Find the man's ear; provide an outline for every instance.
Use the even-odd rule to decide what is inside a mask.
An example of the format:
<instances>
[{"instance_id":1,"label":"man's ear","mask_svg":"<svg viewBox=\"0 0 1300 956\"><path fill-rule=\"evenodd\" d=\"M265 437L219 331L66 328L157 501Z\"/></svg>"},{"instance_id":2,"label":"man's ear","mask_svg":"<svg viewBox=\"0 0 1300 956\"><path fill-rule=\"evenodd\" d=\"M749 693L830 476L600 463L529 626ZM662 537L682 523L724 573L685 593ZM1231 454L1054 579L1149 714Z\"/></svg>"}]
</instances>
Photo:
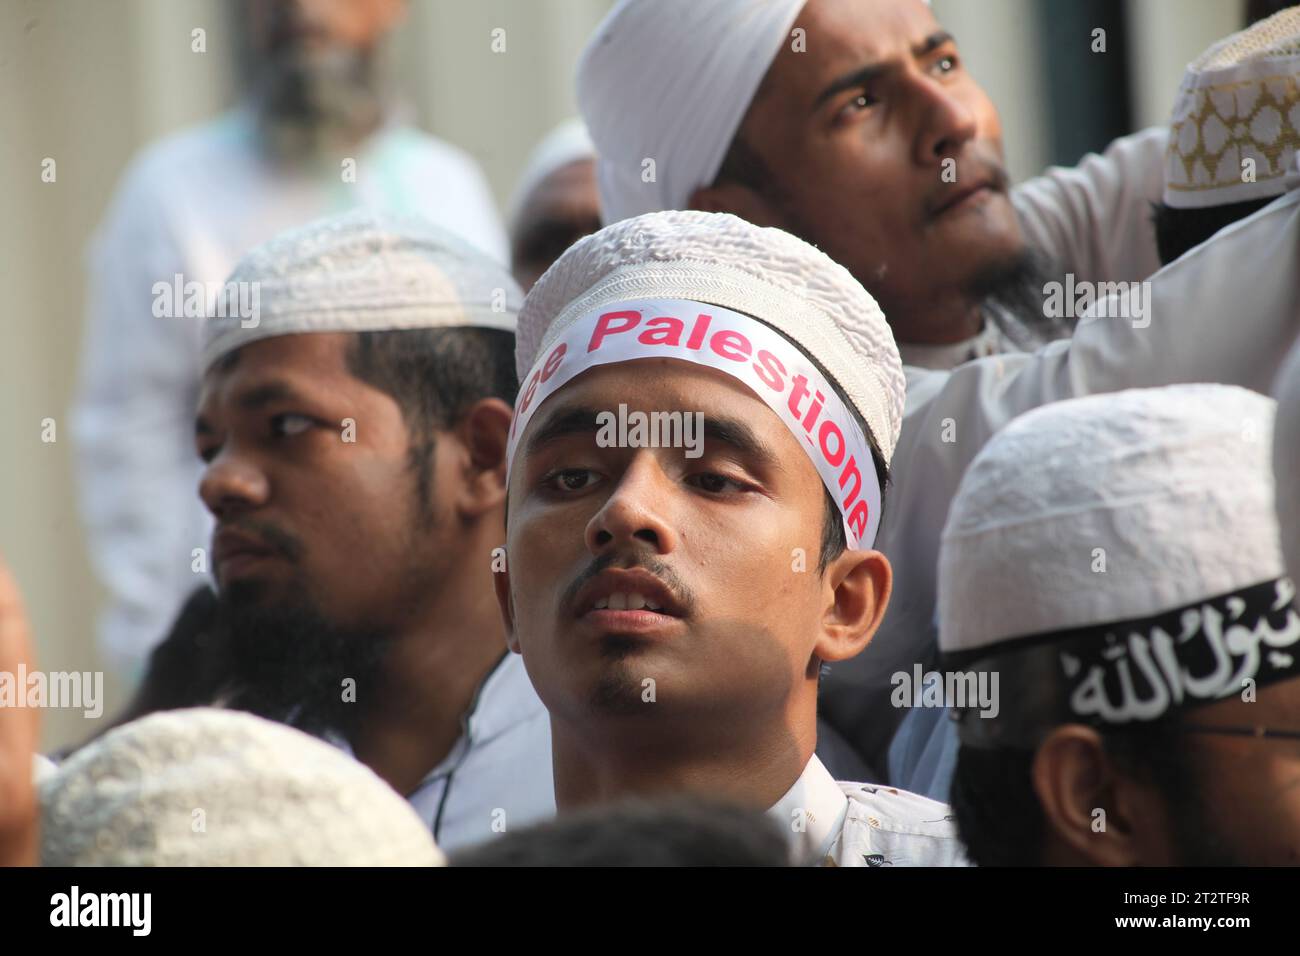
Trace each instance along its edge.
<instances>
[{"instance_id":1,"label":"man's ear","mask_svg":"<svg viewBox=\"0 0 1300 956\"><path fill-rule=\"evenodd\" d=\"M507 552L505 565L502 570L492 572L494 590L502 620L508 648L515 653L521 653L513 624L513 608L510 593L510 581L508 567L509 556Z\"/></svg>"},{"instance_id":2,"label":"man's ear","mask_svg":"<svg viewBox=\"0 0 1300 956\"><path fill-rule=\"evenodd\" d=\"M814 648L814 655L822 661L833 662L850 659L864 650L882 621L892 588L892 568L887 558L881 552L846 550L833 560L822 575L828 599L822 618L821 633Z\"/></svg>"},{"instance_id":3,"label":"man's ear","mask_svg":"<svg viewBox=\"0 0 1300 956\"><path fill-rule=\"evenodd\" d=\"M1076 863L1080 857L1096 866L1133 866L1154 860L1144 859L1143 846L1158 838L1143 829L1163 826L1151 805L1149 792L1119 773L1097 730L1080 724L1067 724L1053 730L1036 752L1032 768L1033 785L1047 822L1049 855L1052 842L1066 851L1057 862Z\"/></svg>"},{"instance_id":4,"label":"man's ear","mask_svg":"<svg viewBox=\"0 0 1300 956\"><path fill-rule=\"evenodd\" d=\"M506 454L512 410L509 404L497 398L485 398L474 403L461 418L453 430L464 450L463 479L455 505L457 513L463 518L474 519L503 505L506 495Z\"/></svg>"},{"instance_id":5,"label":"man's ear","mask_svg":"<svg viewBox=\"0 0 1300 956\"><path fill-rule=\"evenodd\" d=\"M728 181L709 186L697 188L692 194L688 202L688 209L719 213L730 213L755 225L766 227L786 228L785 218L759 194L748 186Z\"/></svg>"}]
</instances>

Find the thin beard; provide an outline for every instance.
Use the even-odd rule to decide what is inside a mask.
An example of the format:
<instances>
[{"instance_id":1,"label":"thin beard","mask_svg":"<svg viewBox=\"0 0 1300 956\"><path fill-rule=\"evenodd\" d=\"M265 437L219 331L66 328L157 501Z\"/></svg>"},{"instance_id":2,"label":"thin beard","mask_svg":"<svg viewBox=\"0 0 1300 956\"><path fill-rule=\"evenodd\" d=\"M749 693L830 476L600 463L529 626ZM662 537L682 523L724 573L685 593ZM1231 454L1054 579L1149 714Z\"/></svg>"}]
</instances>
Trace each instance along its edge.
<instances>
[{"instance_id":1,"label":"thin beard","mask_svg":"<svg viewBox=\"0 0 1300 956\"><path fill-rule=\"evenodd\" d=\"M978 303L985 320L991 322L1018 349L1031 352L1048 343L1072 335L1074 321L1047 316L1044 306L1044 286L1059 277L1049 260L1037 250L1027 249L1009 262L992 267L973 281L968 291L971 300Z\"/></svg>"}]
</instances>

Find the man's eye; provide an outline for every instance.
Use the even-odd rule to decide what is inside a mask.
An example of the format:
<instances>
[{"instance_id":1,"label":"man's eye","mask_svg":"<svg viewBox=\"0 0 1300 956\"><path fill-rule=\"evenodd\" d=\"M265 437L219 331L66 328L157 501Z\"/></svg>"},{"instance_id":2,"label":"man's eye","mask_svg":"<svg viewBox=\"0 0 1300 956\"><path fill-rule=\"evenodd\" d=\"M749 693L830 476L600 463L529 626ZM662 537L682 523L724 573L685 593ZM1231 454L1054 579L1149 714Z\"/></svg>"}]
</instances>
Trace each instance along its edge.
<instances>
[{"instance_id":1,"label":"man's eye","mask_svg":"<svg viewBox=\"0 0 1300 956\"><path fill-rule=\"evenodd\" d=\"M198 449L198 457L205 463L210 463L216 456L220 449L219 445L214 444Z\"/></svg>"},{"instance_id":2,"label":"man's eye","mask_svg":"<svg viewBox=\"0 0 1300 956\"><path fill-rule=\"evenodd\" d=\"M746 486L739 482L724 475L716 473L701 473L687 477L687 481L697 486L702 490L712 494L718 494L730 491L744 491Z\"/></svg>"},{"instance_id":3,"label":"man's eye","mask_svg":"<svg viewBox=\"0 0 1300 956\"><path fill-rule=\"evenodd\" d=\"M950 73L957 69L958 61L956 55L947 55L936 61L935 65L941 73Z\"/></svg>"},{"instance_id":4,"label":"man's eye","mask_svg":"<svg viewBox=\"0 0 1300 956\"><path fill-rule=\"evenodd\" d=\"M292 413L277 414L271 418L271 429L273 434L278 437L291 437L302 433L311 428L314 424L313 420L303 415Z\"/></svg>"},{"instance_id":5,"label":"man's eye","mask_svg":"<svg viewBox=\"0 0 1300 956\"><path fill-rule=\"evenodd\" d=\"M543 484L553 490L560 491L579 491L591 486L595 480L594 473L586 469L564 469L552 473L543 479Z\"/></svg>"},{"instance_id":6,"label":"man's eye","mask_svg":"<svg viewBox=\"0 0 1300 956\"><path fill-rule=\"evenodd\" d=\"M863 90L852 100L841 109L839 116L841 119L847 118L855 113L868 109L877 104L878 100L871 94Z\"/></svg>"}]
</instances>

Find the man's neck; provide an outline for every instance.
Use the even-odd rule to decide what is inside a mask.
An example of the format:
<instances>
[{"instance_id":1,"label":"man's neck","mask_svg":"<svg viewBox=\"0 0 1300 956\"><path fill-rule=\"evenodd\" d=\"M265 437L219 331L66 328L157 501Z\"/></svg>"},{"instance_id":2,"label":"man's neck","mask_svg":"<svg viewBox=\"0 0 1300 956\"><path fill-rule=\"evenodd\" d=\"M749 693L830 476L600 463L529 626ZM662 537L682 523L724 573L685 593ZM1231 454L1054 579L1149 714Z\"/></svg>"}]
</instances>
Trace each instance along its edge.
<instances>
[{"instance_id":1,"label":"man's neck","mask_svg":"<svg viewBox=\"0 0 1300 956\"><path fill-rule=\"evenodd\" d=\"M920 304L898 305L885 311L899 344L927 346L942 346L964 342L977 336L984 327L984 317L979 305L963 295L953 294Z\"/></svg>"},{"instance_id":2,"label":"man's neck","mask_svg":"<svg viewBox=\"0 0 1300 956\"><path fill-rule=\"evenodd\" d=\"M759 732L740 735L713 734L709 740L691 740L689 733L661 726L647 734L643 718L626 722L616 733L592 736L589 721L571 725L552 716L552 741L556 804L560 813L630 797L649 797L685 792L764 810L775 804L795 783L815 751L815 722L797 739L788 726L781 726L768 733Z\"/></svg>"},{"instance_id":3,"label":"man's neck","mask_svg":"<svg viewBox=\"0 0 1300 956\"><path fill-rule=\"evenodd\" d=\"M434 595L392 641L385 655L383 684L363 704L366 708L350 743L356 756L399 792L408 795L450 753L462 733L466 717L484 680L507 652L501 620L491 589L480 580L465 580L470 562L462 562L464 568L452 570Z\"/></svg>"}]
</instances>

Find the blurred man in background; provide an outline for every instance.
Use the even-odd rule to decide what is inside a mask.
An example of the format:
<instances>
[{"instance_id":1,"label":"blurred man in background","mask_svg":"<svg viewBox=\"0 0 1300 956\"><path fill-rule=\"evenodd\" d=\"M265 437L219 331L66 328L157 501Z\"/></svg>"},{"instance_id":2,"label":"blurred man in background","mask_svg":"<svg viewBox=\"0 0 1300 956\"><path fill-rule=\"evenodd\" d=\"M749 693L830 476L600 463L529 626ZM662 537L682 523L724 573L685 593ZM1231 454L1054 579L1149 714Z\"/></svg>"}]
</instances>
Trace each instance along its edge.
<instances>
[{"instance_id":1,"label":"blurred man in background","mask_svg":"<svg viewBox=\"0 0 1300 956\"><path fill-rule=\"evenodd\" d=\"M88 311L79 386L73 412L82 506L95 567L112 600L101 624L100 644L113 666L136 673L151 647L163 637L182 602L204 578L200 555L211 527L194 494L200 473L192 453L192 419L198 390L200 325L219 285L244 251L287 227L357 205L409 211L456 232L504 264L505 237L482 174L468 155L403 123L381 71L381 44L405 12L401 0L248 0L246 10L252 60L249 96L241 107L212 123L172 136L146 149L129 167L89 252Z\"/></svg>"},{"instance_id":2,"label":"blurred man in background","mask_svg":"<svg viewBox=\"0 0 1300 956\"><path fill-rule=\"evenodd\" d=\"M546 269L574 242L600 228L599 194L596 181L595 152L582 120L573 118L558 125L535 147L520 178L511 204L510 221L511 266L516 280L526 293Z\"/></svg>"}]
</instances>

